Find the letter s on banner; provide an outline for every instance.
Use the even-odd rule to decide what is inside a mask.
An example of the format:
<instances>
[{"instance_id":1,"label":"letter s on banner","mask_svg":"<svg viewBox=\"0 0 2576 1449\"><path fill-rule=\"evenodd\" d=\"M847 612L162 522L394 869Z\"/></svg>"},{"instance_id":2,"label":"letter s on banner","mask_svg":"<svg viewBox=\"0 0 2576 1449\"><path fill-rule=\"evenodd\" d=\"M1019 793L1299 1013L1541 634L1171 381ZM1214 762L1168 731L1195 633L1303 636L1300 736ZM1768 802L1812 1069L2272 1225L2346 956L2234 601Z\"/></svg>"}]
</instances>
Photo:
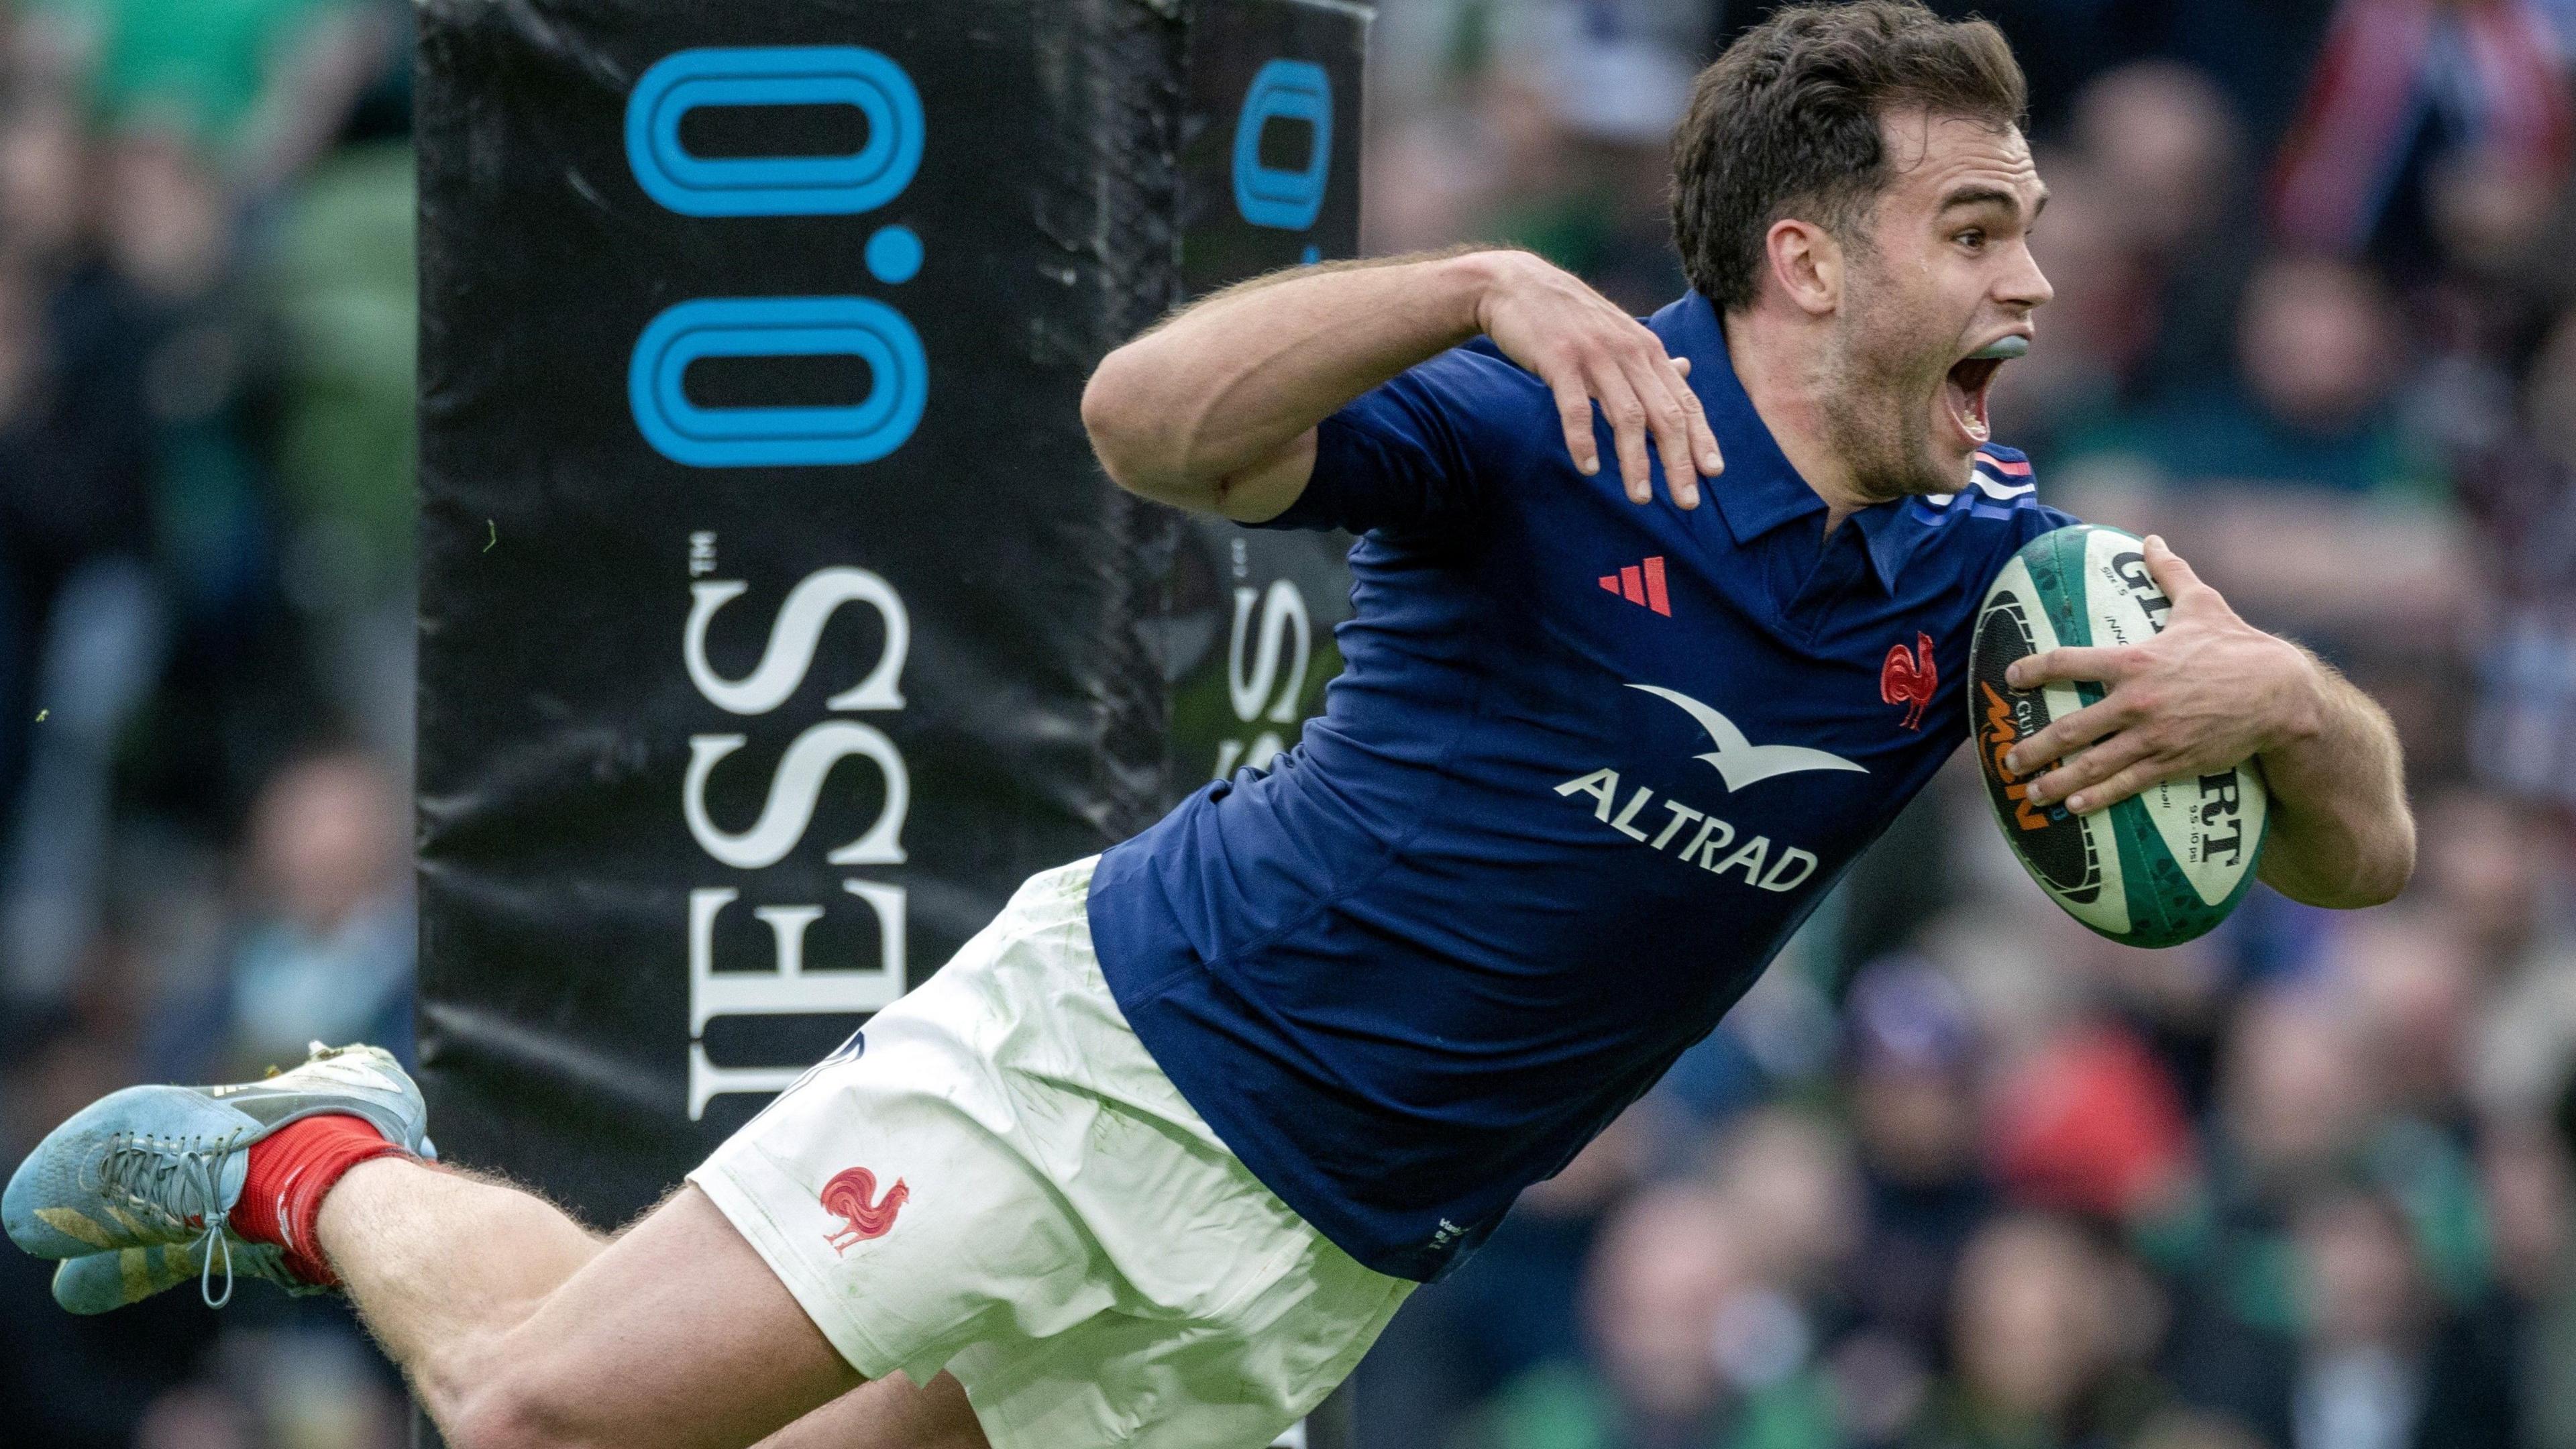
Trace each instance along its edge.
<instances>
[{"instance_id":1,"label":"letter s on banner","mask_svg":"<svg viewBox=\"0 0 2576 1449\"><path fill-rule=\"evenodd\" d=\"M810 727L790 744L776 768L763 808L753 826L737 835L715 826L705 806L707 783L716 765L747 743L742 735L692 735L691 758L683 788L684 814L693 837L710 856L735 869L758 870L777 864L802 838L812 819L827 774L842 760L864 756L877 764L884 775L885 795L877 820L860 836L826 856L832 864L901 863L906 859L899 837L909 806L909 774L900 753L881 731L858 721L830 719Z\"/></svg>"},{"instance_id":2,"label":"letter s on banner","mask_svg":"<svg viewBox=\"0 0 2576 1449\"><path fill-rule=\"evenodd\" d=\"M1264 595L1248 587L1237 587L1230 640L1228 686L1230 703L1238 720L1248 723L1262 716L1264 700L1275 698L1268 711L1269 721L1294 724L1310 664L1312 627L1303 596L1293 582L1284 578L1273 581ZM1258 596L1262 601L1260 634L1250 671L1246 671L1245 650L1253 603ZM1283 688L1279 668L1283 644L1293 638L1293 659Z\"/></svg>"},{"instance_id":3,"label":"letter s on banner","mask_svg":"<svg viewBox=\"0 0 2576 1449\"><path fill-rule=\"evenodd\" d=\"M825 701L834 710L900 710L904 705L899 682L910 644L909 613L894 590L876 573L852 566L820 570L798 583L782 605L759 663L747 677L732 681L716 673L706 658L706 633L718 609L746 591L747 583L729 579L692 584L693 602L683 641L688 674L702 696L733 714L758 716L777 708L806 679L827 620L842 604L861 601L877 609L885 630L880 660L857 685Z\"/></svg>"}]
</instances>

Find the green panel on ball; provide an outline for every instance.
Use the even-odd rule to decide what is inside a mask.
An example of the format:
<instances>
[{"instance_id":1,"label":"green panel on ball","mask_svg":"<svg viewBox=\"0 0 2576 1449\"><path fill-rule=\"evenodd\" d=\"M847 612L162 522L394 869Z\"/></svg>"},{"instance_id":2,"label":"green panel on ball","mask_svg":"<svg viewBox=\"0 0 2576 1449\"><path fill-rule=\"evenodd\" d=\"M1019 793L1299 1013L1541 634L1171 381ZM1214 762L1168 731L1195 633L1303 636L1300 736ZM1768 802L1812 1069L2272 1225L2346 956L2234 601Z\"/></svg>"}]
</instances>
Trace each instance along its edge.
<instances>
[{"instance_id":1,"label":"green panel on ball","mask_svg":"<svg viewBox=\"0 0 2576 1449\"><path fill-rule=\"evenodd\" d=\"M2025 549L2034 582L2064 647L2090 647L2093 642L2092 620L2085 596L2084 567L2088 537L2097 529L2087 524L2055 530Z\"/></svg>"},{"instance_id":2,"label":"green panel on ball","mask_svg":"<svg viewBox=\"0 0 2576 1449\"><path fill-rule=\"evenodd\" d=\"M2159 948L2179 944L2204 934L2226 916L2252 877L2251 871L2224 904L2214 907L2204 903L2148 819L2145 806L2134 798L2111 807L2111 831L2124 866L2124 879L2131 912L2131 930L2117 939L2138 947Z\"/></svg>"}]
</instances>

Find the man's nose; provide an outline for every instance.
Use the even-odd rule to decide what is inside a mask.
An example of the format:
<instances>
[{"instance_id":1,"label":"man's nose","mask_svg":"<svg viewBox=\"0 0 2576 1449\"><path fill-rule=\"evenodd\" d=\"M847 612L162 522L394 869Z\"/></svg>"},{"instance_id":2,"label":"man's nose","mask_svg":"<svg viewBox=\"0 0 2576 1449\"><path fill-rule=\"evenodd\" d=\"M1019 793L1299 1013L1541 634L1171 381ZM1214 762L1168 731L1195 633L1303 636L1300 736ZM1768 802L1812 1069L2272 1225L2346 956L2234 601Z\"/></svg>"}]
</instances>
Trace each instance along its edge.
<instances>
[{"instance_id":1,"label":"man's nose","mask_svg":"<svg viewBox=\"0 0 2576 1449\"><path fill-rule=\"evenodd\" d=\"M2005 305L2026 310L2042 306L2054 297L2054 290L2028 246L2024 244L2015 247L2015 261L1999 281L1996 300Z\"/></svg>"}]
</instances>

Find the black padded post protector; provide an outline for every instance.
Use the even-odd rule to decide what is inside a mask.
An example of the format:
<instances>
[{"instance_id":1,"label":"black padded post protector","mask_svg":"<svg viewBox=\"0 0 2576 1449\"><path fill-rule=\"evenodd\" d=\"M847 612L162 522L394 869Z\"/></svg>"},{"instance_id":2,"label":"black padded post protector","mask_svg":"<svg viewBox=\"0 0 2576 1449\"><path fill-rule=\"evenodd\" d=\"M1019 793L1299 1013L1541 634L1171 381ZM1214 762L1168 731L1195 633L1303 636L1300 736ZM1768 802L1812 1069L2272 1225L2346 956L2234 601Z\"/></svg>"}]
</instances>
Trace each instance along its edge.
<instances>
[{"instance_id":1,"label":"black padded post protector","mask_svg":"<svg viewBox=\"0 0 2576 1449\"><path fill-rule=\"evenodd\" d=\"M422 562L419 796L422 1057L439 1141L451 1158L532 1181L596 1222L619 1223L654 1200L794 1074L945 959L1031 872L1102 849L1209 779L1289 745L1337 663L1329 628L1348 608L1337 542L1206 528L1118 493L1090 458L1076 403L1098 357L1186 296L1255 272L1355 250L1365 7L1322 0L424 0L419 58Z\"/></svg>"}]
</instances>

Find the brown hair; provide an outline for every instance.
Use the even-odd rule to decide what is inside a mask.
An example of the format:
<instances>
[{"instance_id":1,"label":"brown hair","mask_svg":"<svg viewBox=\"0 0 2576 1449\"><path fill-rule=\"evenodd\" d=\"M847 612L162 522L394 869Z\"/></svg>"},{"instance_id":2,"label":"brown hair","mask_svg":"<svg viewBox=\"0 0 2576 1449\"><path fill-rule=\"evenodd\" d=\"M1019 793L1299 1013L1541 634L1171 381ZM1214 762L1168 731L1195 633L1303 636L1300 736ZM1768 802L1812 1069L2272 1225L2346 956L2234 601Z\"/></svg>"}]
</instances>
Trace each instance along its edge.
<instances>
[{"instance_id":1,"label":"brown hair","mask_svg":"<svg viewBox=\"0 0 2576 1449\"><path fill-rule=\"evenodd\" d=\"M1689 107L1675 134L1672 209L1675 239L1687 277L1722 311L1749 305L1756 295L1770 226L1787 216L1805 214L1848 243L1864 243L1868 206L1890 180L1880 121L1890 111L1914 109L1971 119L1999 129L2020 125L2026 108L2026 80L2003 35L1985 20L1944 22L1916 0L1858 0L1848 4L1786 5L1737 40L1694 83Z\"/></svg>"}]
</instances>

